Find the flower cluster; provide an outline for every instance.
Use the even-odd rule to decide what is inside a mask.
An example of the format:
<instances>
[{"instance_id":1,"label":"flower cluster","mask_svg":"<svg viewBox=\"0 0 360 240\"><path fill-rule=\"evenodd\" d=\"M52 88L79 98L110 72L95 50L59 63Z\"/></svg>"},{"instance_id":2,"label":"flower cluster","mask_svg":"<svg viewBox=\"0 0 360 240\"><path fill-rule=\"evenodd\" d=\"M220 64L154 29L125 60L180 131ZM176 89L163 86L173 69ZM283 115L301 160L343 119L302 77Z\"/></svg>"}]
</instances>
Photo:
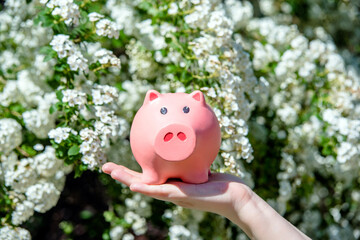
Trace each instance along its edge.
<instances>
[{"instance_id":1,"label":"flower cluster","mask_svg":"<svg viewBox=\"0 0 360 240\"><path fill-rule=\"evenodd\" d=\"M117 213L124 219L124 223L120 225L113 225L110 231L110 235L111 239L134 239L134 235L139 236L145 234L147 230L147 218L151 216L151 207L150 205L151 199L147 197L144 198L141 194L135 194L131 197L129 197L124 200L124 205L118 207ZM111 223L116 222L120 218L113 212L108 211L106 214L107 221L110 221ZM129 232L130 230L133 234Z\"/></svg>"},{"instance_id":2,"label":"flower cluster","mask_svg":"<svg viewBox=\"0 0 360 240\"><path fill-rule=\"evenodd\" d=\"M76 47L76 45L70 40L68 35L60 34L54 36L52 41L50 43L53 49L57 52L59 57L63 58L67 57L67 62L69 65L71 70L76 71L81 70L85 72L88 72L88 65L87 63L88 61Z\"/></svg>"},{"instance_id":3,"label":"flower cluster","mask_svg":"<svg viewBox=\"0 0 360 240\"><path fill-rule=\"evenodd\" d=\"M20 145L22 141L22 136L21 132L22 128L21 126L16 120L12 119L1 119L0 122L0 152L7 154Z\"/></svg>"},{"instance_id":4,"label":"flower cluster","mask_svg":"<svg viewBox=\"0 0 360 240\"><path fill-rule=\"evenodd\" d=\"M79 137L80 142L79 149L73 154L82 153L81 162L85 164L90 169L94 169L104 164L106 160L106 156L103 149L110 147L110 140L116 140L117 137L124 135L126 128L120 126L123 124L126 125L122 119L115 115L115 111L110 108L114 106L114 100L118 98L118 91L116 88L106 85L95 85L91 91L92 103L87 100L89 94L79 90L67 89L61 91L62 95L61 102L66 103L69 107L77 109L73 113L70 121L75 122L80 118L84 117L95 120L92 128L86 127L82 129L78 132L69 127L59 127L50 131L48 135L50 139L54 139L55 144L65 145L65 140L71 141L70 136Z\"/></svg>"},{"instance_id":5,"label":"flower cluster","mask_svg":"<svg viewBox=\"0 0 360 240\"><path fill-rule=\"evenodd\" d=\"M87 97L85 93L77 90L69 89L67 89L62 91L63 96L62 98L62 102L66 103L71 107L75 107L75 105L78 109L82 109L84 108L86 103L87 103Z\"/></svg>"},{"instance_id":6,"label":"flower cluster","mask_svg":"<svg viewBox=\"0 0 360 240\"><path fill-rule=\"evenodd\" d=\"M116 88L106 85L99 85L95 87L97 88L92 89L92 95L94 104L97 105L109 104L111 103L118 98L118 91Z\"/></svg>"},{"instance_id":7,"label":"flower cluster","mask_svg":"<svg viewBox=\"0 0 360 240\"><path fill-rule=\"evenodd\" d=\"M66 25L78 25L79 23L80 14L79 7L77 4L75 4L73 0L40 0L40 3L45 4L48 8L52 9L52 15L59 15L61 16L61 20L65 22Z\"/></svg>"},{"instance_id":8,"label":"flower cluster","mask_svg":"<svg viewBox=\"0 0 360 240\"><path fill-rule=\"evenodd\" d=\"M120 59L115 56L111 51L105 49L101 49L97 51L96 51L94 55L98 60L100 64L104 64L104 65L108 64L115 67L120 67L121 61L120 63Z\"/></svg>"},{"instance_id":9,"label":"flower cluster","mask_svg":"<svg viewBox=\"0 0 360 240\"><path fill-rule=\"evenodd\" d=\"M311 38L318 38L324 41L332 39L336 42L338 48L345 53L343 58L350 60L352 65L356 62L351 60L352 56L349 52L359 52L352 46L358 46L358 38L360 34L359 28L360 24L358 17L359 13L358 2L353 0L345 1L341 1L336 3L325 1L304 1L303 4L295 4L291 1L261 0L259 3L260 11L266 16L270 17L278 23L285 23L287 24L296 22L303 31L306 37Z\"/></svg>"},{"instance_id":10,"label":"flower cluster","mask_svg":"<svg viewBox=\"0 0 360 240\"><path fill-rule=\"evenodd\" d=\"M59 127L55 129L50 130L48 134L50 139L55 139L53 140L57 143L61 143L64 140L68 139L68 138L70 135L70 133L74 135L77 135L77 132L74 130L68 127Z\"/></svg>"},{"instance_id":11,"label":"flower cluster","mask_svg":"<svg viewBox=\"0 0 360 240\"><path fill-rule=\"evenodd\" d=\"M159 73L159 67L152 57L152 56L151 52L146 51L144 48L143 44L132 39L128 45L127 46L127 55L128 53L130 59L129 62L129 72L133 74L137 77L141 79L153 79L157 77Z\"/></svg>"},{"instance_id":12,"label":"flower cluster","mask_svg":"<svg viewBox=\"0 0 360 240\"><path fill-rule=\"evenodd\" d=\"M49 131L55 127L56 116L49 113L49 108L56 100L55 93L50 90L47 82L53 74L54 60L44 62L45 56L37 51L43 46L49 43L52 31L43 27L35 25L33 15L37 10L36 4L28 4L24 1L6 1L4 10L0 12L1 24L0 36L1 46L0 62L9 63L2 65L0 72L0 109L1 114L0 127L0 151L1 159L0 164L1 204L1 216L0 239L31 239L30 232L17 226L24 223L36 212L46 212L56 204L64 186L66 174L71 171L71 167L65 167L62 160L56 158L54 149L50 146L45 147L40 143L46 138ZM6 49L5 54L2 49Z\"/></svg>"},{"instance_id":13,"label":"flower cluster","mask_svg":"<svg viewBox=\"0 0 360 240\"><path fill-rule=\"evenodd\" d=\"M2 240L15 239L26 240L30 240L31 238L30 231L29 233L26 229L18 227L14 228L9 226L5 226L1 228L0 229L0 239Z\"/></svg>"},{"instance_id":14,"label":"flower cluster","mask_svg":"<svg viewBox=\"0 0 360 240\"><path fill-rule=\"evenodd\" d=\"M356 177L359 167L357 161L359 157L359 116L357 100L360 97L356 93L360 85L360 78L351 68L347 70L343 59L331 40L324 41L317 39L310 41L299 32L295 26L279 25L271 18L251 19L245 29L254 40L251 50L254 55L254 68L263 74L269 82L269 101L267 106L268 116L272 116L270 124L274 133L274 138L287 143L282 149L280 168L277 178L279 182L279 194L275 205L282 214L287 211L286 204L296 196L303 200L307 197L297 195L298 191L308 184L310 185L307 190L312 200L302 206L308 211L328 197L331 187L323 183L317 183L314 187L304 179L314 178L315 173L325 177L333 177L338 184L335 191L338 197L345 194L345 188L350 187ZM346 215L340 216L332 217L335 223L340 225L345 221L349 221ZM300 225L303 231L312 231L307 222L309 218L304 217ZM322 217L316 217L316 225L321 225ZM333 206L329 204L328 209L338 210L340 206ZM347 225L347 229L355 234L357 230ZM328 232L331 237L337 234L329 228ZM313 211L312 215L321 216L321 212ZM332 225L331 229L340 229L339 225Z\"/></svg>"},{"instance_id":15,"label":"flower cluster","mask_svg":"<svg viewBox=\"0 0 360 240\"><path fill-rule=\"evenodd\" d=\"M49 113L49 107L57 101L56 98L55 93L46 93L43 97L39 97L39 104L37 108L29 111L25 111L22 115L26 128L37 136L37 137L42 139L47 138L49 131L55 127L55 120L56 116Z\"/></svg>"},{"instance_id":16,"label":"flower cluster","mask_svg":"<svg viewBox=\"0 0 360 240\"><path fill-rule=\"evenodd\" d=\"M258 82L251 69L251 65L249 57L244 51L241 45L235 42L232 36L234 32L234 24L224 11L212 11L219 2L202 1L201 3L194 6L194 11L184 17L185 22L192 28L201 30L198 38L193 39L190 43L200 69L204 68L210 76L218 78L219 83L211 87L205 87L201 88L206 92L208 97L221 106L221 110L218 108L214 109L224 133L222 147L225 169L229 170L233 173L239 174L243 176L247 175L238 160L241 158L246 159L249 163L253 158L251 144L247 138L248 128L246 123L256 102L255 93L255 86L259 92ZM232 7L233 2L228 2L228 8Z\"/></svg>"},{"instance_id":17,"label":"flower cluster","mask_svg":"<svg viewBox=\"0 0 360 240\"><path fill-rule=\"evenodd\" d=\"M90 169L93 169L100 164L104 164L106 161L105 156L101 148L101 141L100 141L98 133L93 130L86 128L81 130L80 134L81 138L83 141L80 146L80 150L79 150L83 155L81 159L81 161L87 165Z\"/></svg>"},{"instance_id":18,"label":"flower cluster","mask_svg":"<svg viewBox=\"0 0 360 240\"><path fill-rule=\"evenodd\" d=\"M31 158L23 158L19 160L15 152L11 152L7 156L3 155L1 158L3 174L4 174L5 185L13 190L9 194L13 200L15 207L11 215L11 223L15 225L19 225L28 220L34 213L34 211L42 213L46 212L56 204L58 200L65 183L65 176L71 169L64 166L63 162L55 157L55 151L51 146L47 146L43 152Z\"/></svg>"},{"instance_id":19,"label":"flower cluster","mask_svg":"<svg viewBox=\"0 0 360 240\"><path fill-rule=\"evenodd\" d=\"M96 22L96 34L100 36L103 36L111 38L115 38L115 39L119 38L119 33L120 29L117 24L110 20L103 17L105 16L95 12L93 12L88 14L89 20L92 22Z\"/></svg>"}]
</instances>

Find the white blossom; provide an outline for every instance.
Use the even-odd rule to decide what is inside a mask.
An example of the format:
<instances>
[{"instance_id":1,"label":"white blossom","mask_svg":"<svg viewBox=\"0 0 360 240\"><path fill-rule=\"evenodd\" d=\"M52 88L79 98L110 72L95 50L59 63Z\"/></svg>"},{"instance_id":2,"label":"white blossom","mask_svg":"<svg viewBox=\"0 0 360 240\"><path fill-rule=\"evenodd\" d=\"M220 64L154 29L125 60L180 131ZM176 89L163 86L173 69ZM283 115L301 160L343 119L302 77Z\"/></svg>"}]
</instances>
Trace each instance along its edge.
<instances>
[{"instance_id":1,"label":"white blossom","mask_svg":"<svg viewBox=\"0 0 360 240\"><path fill-rule=\"evenodd\" d=\"M142 217L150 217L151 215L151 205L150 207L151 198L149 198L140 194L135 194L131 197L133 198L126 198L125 200L125 204L129 212L130 211L131 211Z\"/></svg>"},{"instance_id":2,"label":"white blossom","mask_svg":"<svg viewBox=\"0 0 360 240\"><path fill-rule=\"evenodd\" d=\"M131 233L127 233L123 235L122 240L134 240L135 238Z\"/></svg>"},{"instance_id":3,"label":"white blossom","mask_svg":"<svg viewBox=\"0 0 360 240\"><path fill-rule=\"evenodd\" d=\"M37 151L41 151L44 150L44 146L42 144L38 143L39 144L35 144L33 147L33 149Z\"/></svg>"},{"instance_id":4,"label":"white blossom","mask_svg":"<svg viewBox=\"0 0 360 240\"><path fill-rule=\"evenodd\" d=\"M100 19L96 24L96 34L100 36L103 36L111 38L115 38L115 39L119 38L119 33L120 29L118 28L117 24L107 19Z\"/></svg>"},{"instance_id":5,"label":"white blossom","mask_svg":"<svg viewBox=\"0 0 360 240\"><path fill-rule=\"evenodd\" d=\"M59 127L55 129L53 129L50 131L49 132L49 138L54 139L55 142L57 143L61 143L62 141L67 139L70 135L70 133L74 135L77 135L77 132L74 130L68 127Z\"/></svg>"},{"instance_id":6,"label":"white blossom","mask_svg":"<svg viewBox=\"0 0 360 240\"><path fill-rule=\"evenodd\" d=\"M125 213L124 220L128 223L132 225L132 228L135 234L137 235L141 235L145 233L147 229L146 222L146 220L135 213L131 211L129 211Z\"/></svg>"},{"instance_id":7,"label":"white blossom","mask_svg":"<svg viewBox=\"0 0 360 240\"><path fill-rule=\"evenodd\" d=\"M173 1L170 5L169 9L168 10L168 14L173 15L175 15L178 11L178 7L176 3L174 2Z\"/></svg>"},{"instance_id":8,"label":"white blossom","mask_svg":"<svg viewBox=\"0 0 360 240\"><path fill-rule=\"evenodd\" d=\"M165 41L165 37L167 32L168 31L172 31L172 28L168 28L166 32L164 30L162 34L160 34L156 33L156 30L160 31L160 33L162 32L161 26L155 25L153 25L151 19L147 19L145 20L135 24L136 29L138 30L138 34L142 44L151 50L159 50L165 48L167 45Z\"/></svg>"},{"instance_id":9,"label":"white blossom","mask_svg":"<svg viewBox=\"0 0 360 240\"><path fill-rule=\"evenodd\" d=\"M22 128L21 126L16 120L8 118L5 118L0 120L0 152L6 154L12 151L12 150L20 145L22 141L22 132L21 134Z\"/></svg>"},{"instance_id":10,"label":"white blossom","mask_svg":"<svg viewBox=\"0 0 360 240\"><path fill-rule=\"evenodd\" d=\"M92 12L88 14L89 19L91 22L95 22L105 17L103 16L105 15L100 14L96 12Z\"/></svg>"},{"instance_id":11,"label":"white blossom","mask_svg":"<svg viewBox=\"0 0 360 240\"><path fill-rule=\"evenodd\" d=\"M0 54L0 69L4 72L6 73L8 70L16 66L20 65L20 61L19 60L13 52L9 50L5 50L1 53Z\"/></svg>"},{"instance_id":12,"label":"white blossom","mask_svg":"<svg viewBox=\"0 0 360 240\"><path fill-rule=\"evenodd\" d=\"M40 101L41 103L41 97L39 97L44 95L44 91L35 81L34 77L33 77L31 72L27 69L20 71L17 74L17 79L16 84L17 82L17 88L22 97L26 103L26 105L31 106L39 104Z\"/></svg>"},{"instance_id":13,"label":"white blossom","mask_svg":"<svg viewBox=\"0 0 360 240\"><path fill-rule=\"evenodd\" d=\"M295 109L289 106L284 106L283 108L279 108L277 111L277 114L279 117L285 124L290 125L295 124L297 120L297 113Z\"/></svg>"},{"instance_id":14,"label":"white blossom","mask_svg":"<svg viewBox=\"0 0 360 240\"><path fill-rule=\"evenodd\" d=\"M80 131L79 135L83 141L80 146L80 151L83 155L81 159L82 162L87 165L89 169L93 169L98 166L104 164L106 160L106 156L102 150L102 142L99 136L100 134L89 128L85 128Z\"/></svg>"},{"instance_id":15,"label":"white blossom","mask_svg":"<svg viewBox=\"0 0 360 240\"><path fill-rule=\"evenodd\" d=\"M227 13L227 14L231 19L234 25L234 28L237 29L246 25L249 20L253 17L253 7L250 3L250 2L246 1L226 0L225 3L225 9Z\"/></svg>"},{"instance_id":16,"label":"white blossom","mask_svg":"<svg viewBox=\"0 0 360 240\"><path fill-rule=\"evenodd\" d=\"M138 19L139 17L135 9L134 8L136 7L131 4L127 4L126 2L121 2L119 3L115 1L106 1L106 5L107 9L110 9L110 15L114 20L119 28L124 30L124 33L130 36L134 34L135 27L135 23L139 21Z\"/></svg>"},{"instance_id":17,"label":"white blossom","mask_svg":"<svg viewBox=\"0 0 360 240\"><path fill-rule=\"evenodd\" d=\"M36 170L40 176L49 177L55 175L56 173L61 167L64 163L62 160L56 158L55 154L55 150L54 148L50 146L46 146L45 151L39 154L34 157L36 168Z\"/></svg>"},{"instance_id":18,"label":"white blossom","mask_svg":"<svg viewBox=\"0 0 360 240\"><path fill-rule=\"evenodd\" d=\"M342 142L339 148L338 147L337 157L337 161L340 163L344 163L351 160L351 159L355 159L356 156L357 158L360 156L359 151L360 150L359 147L355 146L348 142Z\"/></svg>"},{"instance_id":19,"label":"white blossom","mask_svg":"<svg viewBox=\"0 0 360 240\"><path fill-rule=\"evenodd\" d=\"M325 66L325 68L332 72L337 72L335 71L344 72L345 67L344 64L345 64L341 56L335 53L331 53L327 58L327 62Z\"/></svg>"},{"instance_id":20,"label":"white blossom","mask_svg":"<svg viewBox=\"0 0 360 240\"><path fill-rule=\"evenodd\" d=\"M11 167L7 169L5 169L5 185L17 191L22 192L26 191L27 188L36 182L37 178L37 174L35 169L33 168L34 164L34 159L30 158L24 158L19 161L14 165Z\"/></svg>"},{"instance_id":21,"label":"white blossom","mask_svg":"<svg viewBox=\"0 0 360 240\"><path fill-rule=\"evenodd\" d=\"M67 62L69 65L71 70L76 71L81 70L87 73L89 69L88 68L87 60L78 49L76 45L70 40L68 35L60 34L56 35L55 35L50 43L53 49L57 52L59 57L63 58L67 57Z\"/></svg>"},{"instance_id":22,"label":"white blossom","mask_svg":"<svg viewBox=\"0 0 360 240\"><path fill-rule=\"evenodd\" d=\"M45 4L45 2L47 7L53 9L52 11L52 15L60 15L64 21L66 25L78 25L80 16L79 6L72 1L74 0L51 0L46 3L44 0L42 3Z\"/></svg>"},{"instance_id":23,"label":"white blossom","mask_svg":"<svg viewBox=\"0 0 360 240\"><path fill-rule=\"evenodd\" d=\"M299 69L299 76L304 77L302 78L307 78L312 77L316 70L316 65L313 63L309 62L305 62L303 66Z\"/></svg>"},{"instance_id":24,"label":"white blossom","mask_svg":"<svg viewBox=\"0 0 360 240\"><path fill-rule=\"evenodd\" d=\"M113 87L106 85L97 85L92 91L93 100L96 106L97 105L109 104L111 103L119 97L119 95L118 90L114 87Z\"/></svg>"},{"instance_id":25,"label":"white blossom","mask_svg":"<svg viewBox=\"0 0 360 240\"><path fill-rule=\"evenodd\" d=\"M7 82L5 86L0 94L0 104L6 107L8 107L11 103L18 102L22 102L22 97L17 87L17 81L12 80Z\"/></svg>"},{"instance_id":26,"label":"white blossom","mask_svg":"<svg viewBox=\"0 0 360 240\"><path fill-rule=\"evenodd\" d=\"M110 229L110 231L109 235L110 235L111 240L121 240L123 235L125 231L123 227L121 226L116 226Z\"/></svg>"},{"instance_id":27,"label":"white blossom","mask_svg":"<svg viewBox=\"0 0 360 240\"><path fill-rule=\"evenodd\" d=\"M278 51L271 45L267 43L264 47L262 43L261 43L257 41L254 44L255 49L254 50L254 57L253 61L254 67L256 70L261 69L265 67L270 63L279 61L280 57L280 55Z\"/></svg>"},{"instance_id":28,"label":"white blossom","mask_svg":"<svg viewBox=\"0 0 360 240\"><path fill-rule=\"evenodd\" d=\"M50 44L55 51L57 52L59 57L62 58L72 55L74 53L75 47L73 42L69 40L69 36L67 35L61 34L57 34L59 35L55 35L50 43Z\"/></svg>"},{"instance_id":29,"label":"white blossom","mask_svg":"<svg viewBox=\"0 0 360 240\"><path fill-rule=\"evenodd\" d=\"M181 225L174 225L169 228L169 236L171 240L182 240L189 239L191 235L191 233L188 229Z\"/></svg>"},{"instance_id":30,"label":"white blossom","mask_svg":"<svg viewBox=\"0 0 360 240\"><path fill-rule=\"evenodd\" d=\"M31 240L31 236L29 231L23 228L17 227L12 227L7 225L0 227L0 240L10 240L8 239L17 240Z\"/></svg>"},{"instance_id":31,"label":"white blossom","mask_svg":"<svg viewBox=\"0 0 360 240\"><path fill-rule=\"evenodd\" d=\"M85 93L81 91L71 89L67 89L62 91L63 95L62 102L68 103L70 107L74 107L76 105L80 108L78 109L82 109L87 102L87 100L86 93Z\"/></svg>"},{"instance_id":32,"label":"white blossom","mask_svg":"<svg viewBox=\"0 0 360 240\"><path fill-rule=\"evenodd\" d=\"M27 111L23 113L23 119L25 123L26 128L32 132L39 138L47 138L48 136L49 131L55 127L55 115L51 115L49 112L49 109L44 108L46 109L39 109Z\"/></svg>"},{"instance_id":33,"label":"white blossom","mask_svg":"<svg viewBox=\"0 0 360 240\"><path fill-rule=\"evenodd\" d=\"M69 65L71 70L76 71L81 70L85 72L86 73L89 71L87 62L89 61L85 58L83 56L80 51L75 51L73 54L68 57L67 62Z\"/></svg>"},{"instance_id":34,"label":"white blossom","mask_svg":"<svg viewBox=\"0 0 360 240\"><path fill-rule=\"evenodd\" d=\"M15 225L19 225L28 220L34 213L34 205L32 202L25 200L26 201L17 204L15 209L12 213L11 218L12 223Z\"/></svg>"},{"instance_id":35,"label":"white blossom","mask_svg":"<svg viewBox=\"0 0 360 240\"><path fill-rule=\"evenodd\" d=\"M127 44L127 55L128 53L130 59L129 64L129 71L131 74L135 74L138 78L143 79L154 79L158 74L158 65L154 60L150 52L145 52L142 47L144 46L141 43L134 40L131 40L129 44L128 46Z\"/></svg>"},{"instance_id":36,"label":"white blossom","mask_svg":"<svg viewBox=\"0 0 360 240\"><path fill-rule=\"evenodd\" d=\"M112 66L116 67L120 67L120 65L121 63L119 58L118 58L110 51L102 48L94 53L94 55L98 60L100 64L109 64Z\"/></svg>"},{"instance_id":37,"label":"white blossom","mask_svg":"<svg viewBox=\"0 0 360 240\"><path fill-rule=\"evenodd\" d=\"M56 188L54 184L49 182L41 182L36 184L29 187L25 193L28 200L32 202L34 205L34 210L38 212L43 213L47 211L51 208L55 206L60 196L60 192Z\"/></svg>"}]
</instances>

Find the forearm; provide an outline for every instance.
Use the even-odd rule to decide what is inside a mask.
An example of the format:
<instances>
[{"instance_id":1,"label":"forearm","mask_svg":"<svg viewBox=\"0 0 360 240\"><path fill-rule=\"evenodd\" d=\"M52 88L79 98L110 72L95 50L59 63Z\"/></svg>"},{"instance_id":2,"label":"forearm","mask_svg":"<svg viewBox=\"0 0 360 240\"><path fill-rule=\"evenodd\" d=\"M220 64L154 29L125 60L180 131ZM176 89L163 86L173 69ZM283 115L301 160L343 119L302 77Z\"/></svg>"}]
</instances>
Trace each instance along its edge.
<instances>
[{"instance_id":1,"label":"forearm","mask_svg":"<svg viewBox=\"0 0 360 240\"><path fill-rule=\"evenodd\" d=\"M271 239L310 239L279 214L268 204L249 188L247 188L248 194L237 194L242 191L236 191L236 188L244 188L239 184L235 184L232 197L232 208L235 210L227 216L230 220L236 224L252 239L264 240Z\"/></svg>"}]
</instances>

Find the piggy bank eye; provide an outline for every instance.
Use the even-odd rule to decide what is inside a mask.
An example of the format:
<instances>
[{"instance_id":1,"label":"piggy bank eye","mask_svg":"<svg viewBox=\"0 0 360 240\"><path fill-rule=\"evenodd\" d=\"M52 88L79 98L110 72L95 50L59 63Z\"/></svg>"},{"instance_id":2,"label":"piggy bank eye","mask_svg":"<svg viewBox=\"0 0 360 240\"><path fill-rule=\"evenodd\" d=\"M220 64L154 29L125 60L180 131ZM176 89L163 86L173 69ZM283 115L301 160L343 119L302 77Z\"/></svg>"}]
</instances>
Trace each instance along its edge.
<instances>
[{"instance_id":1,"label":"piggy bank eye","mask_svg":"<svg viewBox=\"0 0 360 240\"><path fill-rule=\"evenodd\" d=\"M183 109L184 114L185 113L189 113L190 109L188 106L185 106Z\"/></svg>"},{"instance_id":2,"label":"piggy bank eye","mask_svg":"<svg viewBox=\"0 0 360 240\"><path fill-rule=\"evenodd\" d=\"M162 107L160 110L161 114L165 115L167 112L167 108L166 107Z\"/></svg>"}]
</instances>

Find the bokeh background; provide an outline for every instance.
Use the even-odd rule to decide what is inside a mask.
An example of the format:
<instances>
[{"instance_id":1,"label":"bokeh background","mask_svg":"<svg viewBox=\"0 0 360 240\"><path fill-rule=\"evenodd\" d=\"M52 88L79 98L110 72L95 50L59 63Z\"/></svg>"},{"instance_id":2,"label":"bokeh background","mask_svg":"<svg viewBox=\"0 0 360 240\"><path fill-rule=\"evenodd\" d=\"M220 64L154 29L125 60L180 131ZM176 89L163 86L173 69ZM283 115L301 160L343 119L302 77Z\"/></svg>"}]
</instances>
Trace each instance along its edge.
<instances>
[{"instance_id":1,"label":"bokeh background","mask_svg":"<svg viewBox=\"0 0 360 240\"><path fill-rule=\"evenodd\" d=\"M129 145L129 131L133 117L141 105L146 91L153 88L161 92L182 92L203 91L207 101L213 108L220 122L223 140L220 152L211 170L236 174L282 215L313 239L360 239L360 229L360 2L356 0L193 0L189 1L101 0L7 0L0 3L0 239L196 239L248 239L237 226L219 215L186 209L134 193L99 170L104 162L111 161L139 171L139 167L133 157Z\"/></svg>"}]
</instances>

